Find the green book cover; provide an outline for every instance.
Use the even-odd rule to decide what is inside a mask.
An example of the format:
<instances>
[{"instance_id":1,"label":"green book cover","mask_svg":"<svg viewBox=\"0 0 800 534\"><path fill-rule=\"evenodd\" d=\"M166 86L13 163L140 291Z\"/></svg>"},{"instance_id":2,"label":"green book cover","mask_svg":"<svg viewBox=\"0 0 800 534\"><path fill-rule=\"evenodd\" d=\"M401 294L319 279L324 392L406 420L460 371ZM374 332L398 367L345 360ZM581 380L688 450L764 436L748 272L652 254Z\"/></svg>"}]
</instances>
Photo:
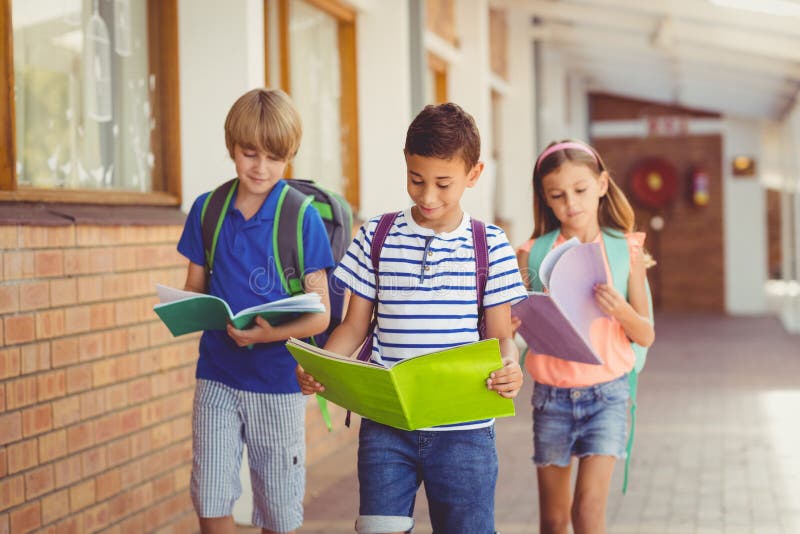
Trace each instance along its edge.
<instances>
[{"instance_id":1,"label":"green book cover","mask_svg":"<svg viewBox=\"0 0 800 534\"><path fill-rule=\"evenodd\" d=\"M326 388L319 395L366 418L400 429L410 430L515 415L513 400L502 397L486 387L486 380L491 372L503 367L498 340L489 339L406 359L390 368L341 356L292 338L286 344L287 348L304 369Z\"/></svg>"},{"instance_id":2,"label":"green book cover","mask_svg":"<svg viewBox=\"0 0 800 534\"><path fill-rule=\"evenodd\" d=\"M188 333L206 330L224 330L229 322L237 329L243 329L252 325L256 316L261 316L273 325L281 324L303 313L325 311L318 293L306 293L248 308L233 314L227 302L216 296L177 289L158 284L156 288L161 303L154 306L154 310L175 337Z\"/></svg>"}]
</instances>

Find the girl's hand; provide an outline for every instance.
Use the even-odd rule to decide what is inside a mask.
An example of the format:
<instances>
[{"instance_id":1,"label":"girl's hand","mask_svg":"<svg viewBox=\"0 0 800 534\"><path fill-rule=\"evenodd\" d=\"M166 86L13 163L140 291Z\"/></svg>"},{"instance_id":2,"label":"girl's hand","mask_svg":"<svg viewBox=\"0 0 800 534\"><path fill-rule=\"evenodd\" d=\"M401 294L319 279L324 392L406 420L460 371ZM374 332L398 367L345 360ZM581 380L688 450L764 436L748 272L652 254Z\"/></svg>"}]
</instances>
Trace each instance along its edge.
<instances>
[{"instance_id":1,"label":"girl's hand","mask_svg":"<svg viewBox=\"0 0 800 534\"><path fill-rule=\"evenodd\" d=\"M594 288L595 299L598 305L604 313L613 317L618 320L632 309L630 305L626 300L612 285L606 284L597 284Z\"/></svg>"},{"instance_id":2,"label":"girl's hand","mask_svg":"<svg viewBox=\"0 0 800 534\"><path fill-rule=\"evenodd\" d=\"M487 388L495 391L504 398L515 398L518 394L523 382L523 373L517 361L512 358L503 358L503 367L491 373L487 381Z\"/></svg>"},{"instance_id":3,"label":"girl's hand","mask_svg":"<svg viewBox=\"0 0 800 534\"><path fill-rule=\"evenodd\" d=\"M313 376L305 372L303 368L298 364L296 368L296 376L302 392L305 395L310 395L315 393L324 391L326 389L320 383L316 382Z\"/></svg>"},{"instance_id":4,"label":"girl's hand","mask_svg":"<svg viewBox=\"0 0 800 534\"><path fill-rule=\"evenodd\" d=\"M259 316L256 316L254 327L244 330L235 329L231 324L227 324L227 331L229 335L239 347L252 345L256 343L267 343L279 340L274 335L274 329L266 320Z\"/></svg>"}]
</instances>

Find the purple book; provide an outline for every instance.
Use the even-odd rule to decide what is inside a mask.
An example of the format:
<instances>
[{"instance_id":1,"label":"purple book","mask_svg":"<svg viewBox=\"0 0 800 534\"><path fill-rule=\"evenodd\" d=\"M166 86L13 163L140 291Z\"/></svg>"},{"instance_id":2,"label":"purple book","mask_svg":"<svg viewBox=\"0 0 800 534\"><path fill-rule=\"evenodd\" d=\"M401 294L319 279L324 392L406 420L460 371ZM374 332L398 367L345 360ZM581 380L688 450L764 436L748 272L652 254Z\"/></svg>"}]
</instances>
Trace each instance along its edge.
<instances>
[{"instance_id":1,"label":"purple book","mask_svg":"<svg viewBox=\"0 0 800 534\"><path fill-rule=\"evenodd\" d=\"M602 360L592 346L590 334L593 321L606 316L595 302L593 287L599 283L606 283L607 279L601 247L598 243L581 244L574 238L552 250L542 261L539 274L550 293L531 292L527 299L512 306L512 315L521 319L522 323L518 331L534 353L547 354L567 360L591 364L603 364Z\"/></svg>"}]
</instances>

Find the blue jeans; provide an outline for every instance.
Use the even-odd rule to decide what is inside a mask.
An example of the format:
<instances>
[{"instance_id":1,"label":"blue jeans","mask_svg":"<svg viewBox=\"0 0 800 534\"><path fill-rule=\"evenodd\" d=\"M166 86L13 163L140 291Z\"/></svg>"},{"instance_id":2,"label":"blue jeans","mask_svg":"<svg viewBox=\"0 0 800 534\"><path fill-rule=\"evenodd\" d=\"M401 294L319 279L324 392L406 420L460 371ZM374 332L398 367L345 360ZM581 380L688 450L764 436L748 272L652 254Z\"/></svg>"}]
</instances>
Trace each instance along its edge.
<instances>
[{"instance_id":1,"label":"blue jeans","mask_svg":"<svg viewBox=\"0 0 800 534\"><path fill-rule=\"evenodd\" d=\"M359 437L358 472L360 491L360 507L356 530L360 533L410 531L413 526L413 510L417 491L421 483L425 484L431 522L434 534L490 534L494 532L494 497L498 468L493 426L478 429L445 431L406 431L396 429L362 418Z\"/></svg>"}]
</instances>

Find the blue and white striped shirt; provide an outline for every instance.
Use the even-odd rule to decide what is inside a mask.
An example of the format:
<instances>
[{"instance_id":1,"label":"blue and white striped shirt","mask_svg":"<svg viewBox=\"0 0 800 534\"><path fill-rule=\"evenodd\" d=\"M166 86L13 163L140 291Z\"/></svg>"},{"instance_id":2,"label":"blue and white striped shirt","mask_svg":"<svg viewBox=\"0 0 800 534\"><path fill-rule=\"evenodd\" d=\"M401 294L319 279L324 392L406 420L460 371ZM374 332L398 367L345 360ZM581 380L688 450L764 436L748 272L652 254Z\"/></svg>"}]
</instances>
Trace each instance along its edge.
<instances>
[{"instance_id":1,"label":"blue and white striped shirt","mask_svg":"<svg viewBox=\"0 0 800 534\"><path fill-rule=\"evenodd\" d=\"M419 226L412 217L409 209L398 215L385 241L380 257L377 317L378 325L374 334L371 361L389 367L403 359L479 340L475 256L469 215L465 214L460 225L451 232L437 234L433 230ZM502 230L494 225L487 225L486 229L489 252L489 269L484 298L484 308L521 300L527 295L518 270L515 253ZM333 274L356 294L370 301L376 301L375 275L370 256L371 243L380 215L364 224ZM437 430L457 430L490 426L493 420L437 427Z\"/></svg>"}]
</instances>

